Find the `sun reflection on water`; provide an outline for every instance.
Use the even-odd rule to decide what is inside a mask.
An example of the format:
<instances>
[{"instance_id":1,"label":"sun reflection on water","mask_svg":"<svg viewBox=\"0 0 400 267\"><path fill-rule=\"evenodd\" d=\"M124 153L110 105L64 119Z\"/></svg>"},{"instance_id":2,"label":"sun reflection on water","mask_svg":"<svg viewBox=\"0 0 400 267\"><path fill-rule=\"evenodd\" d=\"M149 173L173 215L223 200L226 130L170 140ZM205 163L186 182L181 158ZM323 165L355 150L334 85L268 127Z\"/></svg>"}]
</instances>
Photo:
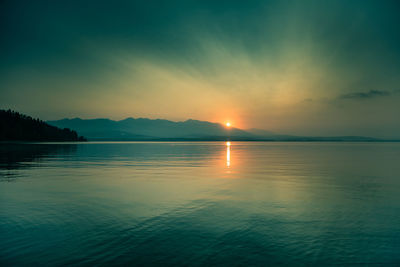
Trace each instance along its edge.
<instances>
[{"instance_id":1,"label":"sun reflection on water","mask_svg":"<svg viewBox=\"0 0 400 267\"><path fill-rule=\"evenodd\" d=\"M229 167L230 167L231 164L230 159L231 142L227 141L229 142L226 142L226 148L227 146L226 151L227 151L226 154L226 166Z\"/></svg>"}]
</instances>

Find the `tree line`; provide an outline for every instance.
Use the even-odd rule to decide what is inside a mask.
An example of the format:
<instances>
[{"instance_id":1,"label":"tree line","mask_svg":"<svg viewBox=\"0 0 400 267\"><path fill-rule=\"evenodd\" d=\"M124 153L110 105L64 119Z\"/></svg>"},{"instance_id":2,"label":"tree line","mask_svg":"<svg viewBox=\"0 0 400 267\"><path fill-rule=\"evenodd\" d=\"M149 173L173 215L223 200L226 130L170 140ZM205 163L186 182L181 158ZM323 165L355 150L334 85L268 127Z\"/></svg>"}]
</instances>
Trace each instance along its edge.
<instances>
[{"instance_id":1,"label":"tree line","mask_svg":"<svg viewBox=\"0 0 400 267\"><path fill-rule=\"evenodd\" d=\"M0 141L87 141L83 136L78 136L77 132L68 128L61 129L57 127L48 124L40 119L36 119L9 109L10 110L0 110Z\"/></svg>"}]
</instances>

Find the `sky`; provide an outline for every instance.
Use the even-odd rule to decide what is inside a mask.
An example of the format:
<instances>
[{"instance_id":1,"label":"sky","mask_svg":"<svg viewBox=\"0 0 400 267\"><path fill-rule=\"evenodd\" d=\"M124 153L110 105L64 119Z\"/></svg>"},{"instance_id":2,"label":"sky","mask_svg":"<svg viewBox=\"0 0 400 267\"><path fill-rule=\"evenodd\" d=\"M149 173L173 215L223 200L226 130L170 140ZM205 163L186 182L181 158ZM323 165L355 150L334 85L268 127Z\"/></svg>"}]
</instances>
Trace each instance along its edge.
<instances>
[{"instance_id":1,"label":"sky","mask_svg":"<svg viewBox=\"0 0 400 267\"><path fill-rule=\"evenodd\" d=\"M224 123L230 121L234 127L263 129L284 134L332 136L337 135L359 135L400 139L400 5L398 1L339 0L335 1L267 1L190 1L115 1L34 1L2 0L0 7L0 108L11 109L45 120L68 118L109 118L119 120L128 117L162 118L177 121L193 119Z\"/></svg>"}]
</instances>

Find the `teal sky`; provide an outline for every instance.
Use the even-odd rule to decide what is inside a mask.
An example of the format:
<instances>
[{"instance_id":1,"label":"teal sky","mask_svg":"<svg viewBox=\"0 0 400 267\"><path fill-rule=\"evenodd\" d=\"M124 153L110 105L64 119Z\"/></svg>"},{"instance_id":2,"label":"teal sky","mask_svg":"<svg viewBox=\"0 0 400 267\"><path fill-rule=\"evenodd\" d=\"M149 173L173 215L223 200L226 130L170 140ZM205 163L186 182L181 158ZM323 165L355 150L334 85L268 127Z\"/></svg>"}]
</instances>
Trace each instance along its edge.
<instances>
[{"instance_id":1,"label":"teal sky","mask_svg":"<svg viewBox=\"0 0 400 267\"><path fill-rule=\"evenodd\" d=\"M176 1L32 1L5 0L0 3L0 108L10 108L45 120L69 117L122 119L126 117L143 117L176 120L197 119L223 123L227 121L240 128L260 128L281 133L307 135L364 135L380 137L400 138L400 15L400 3L395 1Z\"/></svg>"}]
</instances>

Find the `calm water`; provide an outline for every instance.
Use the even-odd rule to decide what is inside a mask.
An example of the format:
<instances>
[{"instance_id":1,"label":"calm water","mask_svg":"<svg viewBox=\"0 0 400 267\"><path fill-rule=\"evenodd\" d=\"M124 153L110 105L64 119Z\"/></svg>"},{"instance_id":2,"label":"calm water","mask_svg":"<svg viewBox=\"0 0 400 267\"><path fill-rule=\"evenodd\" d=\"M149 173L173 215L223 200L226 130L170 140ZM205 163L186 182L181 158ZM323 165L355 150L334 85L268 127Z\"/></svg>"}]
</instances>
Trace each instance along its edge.
<instances>
[{"instance_id":1,"label":"calm water","mask_svg":"<svg viewBox=\"0 0 400 267\"><path fill-rule=\"evenodd\" d=\"M0 265L192 265L221 265L238 266L261 265L400 265L400 143L290 143L234 142L229 146L223 142L208 142L178 143L109 143L0 145Z\"/></svg>"}]
</instances>

